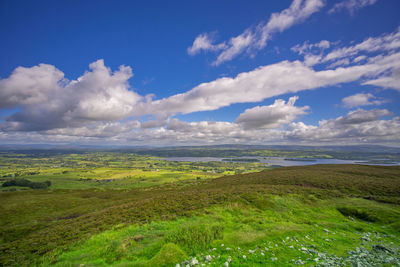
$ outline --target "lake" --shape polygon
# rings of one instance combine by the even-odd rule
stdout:
[[[197,162],[225,161],[229,162],[233,159],[235,160],[231,162],[241,162],[246,162],[246,159],[257,159],[259,163],[263,163],[271,166],[273,165],[277,165],[285,167],[288,166],[299,166],[319,164],[359,164],[376,165],[391,166],[400,165],[400,162],[394,162],[380,163],[368,162],[368,160],[352,160],[330,159],[309,159],[295,158],[273,157],[266,157],[248,156],[243,157],[226,158],[214,157],[174,157],[160,158],[161,160],[174,161]],[[244,160],[240,161],[241,158]]]

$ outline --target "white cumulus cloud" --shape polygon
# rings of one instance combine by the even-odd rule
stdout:
[[[359,143],[388,142],[395,143],[400,141],[400,137],[398,133],[400,132],[400,118],[396,117],[389,120],[381,120],[380,117],[394,115],[386,109],[360,110],[352,111],[345,115],[335,119],[323,120],[319,122],[318,126],[308,125],[301,122],[295,123],[291,123],[285,133],[285,137],[289,140],[301,142],[336,142]]]
[[[388,101],[382,100],[377,100],[375,96],[370,93],[359,93],[343,98],[342,101],[342,105],[347,108],[351,108],[363,106],[374,105],[380,105],[387,102]]]
[[[266,106],[257,106],[250,109],[246,109],[243,113],[239,115],[235,122],[241,125],[247,129],[252,128],[276,128],[291,122],[301,115],[306,114],[306,112],[309,108],[308,106],[300,107],[293,106],[298,98],[298,96],[290,97],[287,103],[281,99],[276,100],[272,105]]]
[[[61,82],[63,81],[64,75],[60,70],[51,65],[45,64],[41,64],[30,68],[20,67],[16,68],[8,78],[0,80],[0,108],[13,108],[22,105],[34,105],[48,101],[52,95],[60,93],[61,89]]]
[[[53,66],[44,64],[30,68],[17,68],[9,77],[0,81],[1,107],[19,107],[19,111],[7,117],[0,127],[4,130],[13,131],[47,130],[56,128],[71,127],[77,127],[91,122],[102,121],[112,121],[126,118],[133,113],[137,105],[143,98],[131,90],[127,81],[133,75],[130,67],[122,66],[117,71],[113,72],[105,66],[103,60],[99,60],[89,65],[90,69],[76,80],[69,81],[64,78],[64,74]]]

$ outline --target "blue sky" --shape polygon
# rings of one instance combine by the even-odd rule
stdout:
[[[115,1],[0,1],[0,33],[3,37],[0,43],[0,143],[28,143],[142,145],[218,144],[227,143],[256,144],[379,144],[400,146],[400,18],[398,14],[400,2],[396,0],[309,0],[231,1]]]

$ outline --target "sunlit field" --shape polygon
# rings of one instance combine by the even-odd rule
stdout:
[[[103,152],[93,153],[51,155],[44,152],[40,154],[7,154],[0,157],[0,176],[3,182],[9,179],[26,179],[36,182],[51,181],[51,189],[73,189],[106,188],[118,189],[142,187],[185,180],[214,178],[220,176],[259,171],[269,167],[259,163],[213,162],[174,162],[166,161],[156,157],[142,156],[136,154]],[[0,190],[6,191],[27,189],[22,187],[4,187]]]

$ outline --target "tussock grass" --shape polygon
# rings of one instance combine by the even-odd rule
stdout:
[[[182,261],[187,257],[185,253],[176,245],[172,243],[166,243],[161,249],[154,257],[150,260],[149,265],[154,266],[170,266]]]
[[[223,225],[213,224],[214,225],[207,224],[189,223],[179,227],[169,233],[165,237],[165,241],[177,244],[187,251],[192,254],[196,251],[204,250],[209,247],[212,242],[217,239],[222,239],[223,235]]]

